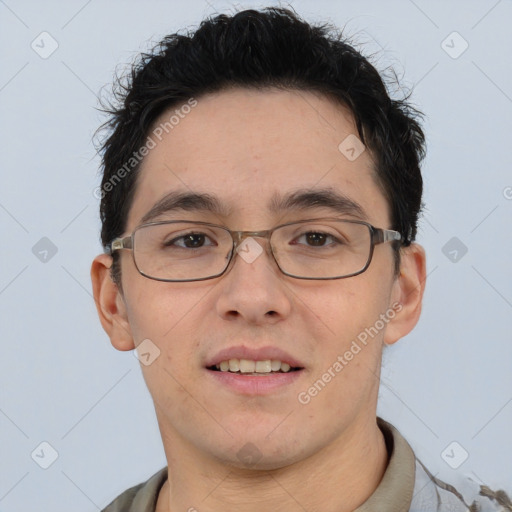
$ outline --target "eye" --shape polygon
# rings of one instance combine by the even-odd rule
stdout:
[[[318,231],[308,231],[292,241],[293,244],[300,243],[301,240],[304,240],[305,244],[311,247],[323,247],[329,245],[328,241],[331,240],[331,244],[335,244],[340,242],[337,238],[330,234]]]
[[[191,232],[171,239],[167,241],[164,241],[163,246],[166,247],[174,247],[176,246],[184,248],[200,248],[206,246],[212,246],[217,245],[214,243],[206,244],[206,241],[210,240],[206,234],[202,233]]]

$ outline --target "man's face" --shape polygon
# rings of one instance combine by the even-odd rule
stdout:
[[[154,401],[162,436],[175,446],[185,447],[239,466],[247,455],[259,460],[260,467],[275,468],[303,459],[344,438],[348,440],[359,426],[374,420],[384,328],[372,336],[349,361],[345,356],[341,371],[336,361],[353,347],[352,342],[388,311],[397,297],[391,244],[376,245],[371,266],[363,274],[345,279],[313,281],[295,279],[282,274],[266,250],[250,264],[238,255],[232,267],[221,277],[204,281],[177,283],[156,281],[144,277],[136,270],[130,251],[121,251],[122,285],[126,317],[136,346],[146,338],[159,347],[160,355],[152,364],[141,368]],[[158,142],[143,162],[125,233],[131,233],[155,204],[170,192],[206,193],[217,198],[226,211],[222,215],[199,211],[175,211],[163,213],[153,220],[179,219],[204,221],[224,225],[232,230],[265,230],[287,222],[311,218],[334,217],[358,220],[353,214],[344,214],[322,205],[272,213],[268,207],[271,199],[298,191],[331,190],[359,204],[366,221],[378,227],[390,228],[389,206],[373,176],[369,150],[351,162],[337,147],[348,136],[357,134],[352,118],[341,108],[324,97],[304,92],[278,91],[252,91],[237,89],[200,97],[196,107]],[[293,360],[301,369],[277,380],[267,376],[225,377],[207,366],[245,352],[259,359]],[[262,382],[245,386],[238,381],[245,378]],[[308,391],[320,378],[324,385],[317,385],[317,393]],[[267,241],[256,239],[266,249]],[[330,370],[331,379],[321,377]],[[160,120],[169,120],[168,112]]]

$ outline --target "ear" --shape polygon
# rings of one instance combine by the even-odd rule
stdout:
[[[422,300],[425,287],[426,275],[426,256],[423,247],[414,243],[409,246],[401,249],[401,254],[400,275],[395,279],[391,296],[391,302],[390,307],[395,310],[395,316],[391,319],[387,325],[384,339],[384,343],[389,345],[394,343],[406,335],[414,328],[418,321],[420,316],[422,304]]]
[[[93,261],[91,268],[91,276],[94,298],[100,321],[104,329],[110,338],[112,345],[117,349],[123,351],[131,350],[135,348],[127,315],[125,302],[121,292],[110,276],[110,268],[112,264],[112,256],[105,254],[100,254]]]

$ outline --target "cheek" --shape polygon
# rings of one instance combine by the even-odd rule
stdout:
[[[311,400],[309,411],[315,411],[315,414],[343,417],[351,411],[357,411],[377,392],[383,339],[387,323],[380,317],[388,310],[389,283],[383,283],[381,288],[371,284],[371,279],[364,279],[364,274],[354,278],[350,285],[346,282],[335,288],[320,310],[320,322],[316,321],[317,325],[323,324],[322,330],[325,334],[317,338],[317,354],[321,353],[311,373],[307,389],[302,390],[304,400]]]
[[[165,416],[170,420],[172,424],[178,424],[193,425],[197,420],[197,415],[201,413],[199,404],[190,397],[198,395],[186,378],[187,373],[181,364],[176,367],[176,362],[172,360],[174,356],[162,352],[159,358],[154,363],[149,366],[142,366],[143,377],[153,400],[155,408],[158,416]]]
[[[131,308],[129,308],[129,320],[136,345],[143,340],[149,350],[139,350],[139,358],[141,352],[149,352],[151,363],[146,365],[141,357],[141,368],[146,383],[155,402],[155,407],[167,412],[175,411],[178,416],[189,414],[186,404],[190,402],[190,396],[187,390],[191,388],[190,378],[197,370],[197,355],[199,342],[197,338],[197,315],[193,308],[199,308],[199,297],[181,292],[166,289],[168,284],[156,282],[131,296]]]
[[[310,381],[314,388],[310,390],[313,395],[317,392],[322,395],[316,405],[327,406],[332,399],[331,407],[344,409],[348,403],[357,402],[374,392],[380,366],[383,338],[389,317],[382,319],[388,309],[391,282],[382,282],[379,287],[370,274],[362,275],[332,285],[329,290],[325,289],[316,297],[316,302],[319,306],[319,319],[314,322],[322,328],[315,330],[317,337],[317,354],[322,353],[312,371]],[[343,398],[339,403],[338,398]]]
[[[391,282],[380,279],[380,283],[376,282],[370,274],[365,273],[345,280],[333,281],[332,285],[321,290],[311,298],[311,303],[315,305],[327,333],[334,338],[347,341],[347,338],[353,337],[373,325],[379,319],[379,315],[385,312],[388,307],[391,291]]]
[[[169,337],[175,330],[179,330],[187,314],[193,314],[194,305],[198,303],[200,297],[187,291],[182,284],[180,289],[176,288],[174,284],[151,280],[139,275],[127,280],[126,293],[126,299],[128,319],[136,343],[141,339],[154,337],[163,340]]]

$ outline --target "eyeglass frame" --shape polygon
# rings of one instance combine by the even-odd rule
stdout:
[[[375,246],[384,243],[402,241],[402,234],[395,230],[378,228],[367,222],[359,220],[332,218],[314,218],[284,223],[267,230],[257,231],[246,231],[232,230],[222,225],[201,221],[180,220],[164,221],[159,221],[142,224],[136,227],[131,234],[116,238],[104,247],[105,253],[112,255],[122,249],[128,249],[132,251],[132,256],[135,266],[140,274],[149,279],[164,282],[193,282],[214,279],[225,274],[235,258],[234,256],[243,240],[249,237],[262,238],[267,238],[271,256],[282,274],[296,279],[311,280],[328,280],[343,279],[360,275],[368,269],[372,260]],[[271,236],[275,230],[290,225],[323,221],[333,221],[364,225],[370,230],[370,249],[367,261],[361,270],[344,276],[326,277],[301,277],[283,271],[275,255],[271,241]],[[139,267],[135,258],[134,241],[135,233],[140,229],[151,226],[178,223],[186,223],[219,228],[230,233],[233,243],[230,253],[230,257],[224,269],[219,273],[212,276],[194,279],[168,279],[152,277],[142,272]]]

